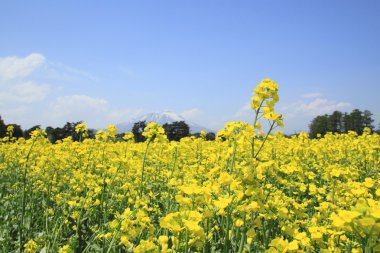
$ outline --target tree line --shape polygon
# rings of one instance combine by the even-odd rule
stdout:
[[[79,141],[80,137],[78,133],[75,132],[75,126],[80,123],[83,123],[80,121],[78,122],[68,122],[62,127],[56,127],[56,128],[49,126],[45,128],[45,131],[49,140],[53,143],[59,140],[62,140],[70,136],[74,141]],[[13,127],[12,137],[30,139],[30,133],[37,129],[42,129],[40,125],[36,125],[28,129],[23,130],[20,125],[16,124],[5,124],[3,120],[0,115],[0,138],[6,137],[7,128],[12,125]],[[88,129],[88,134],[90,138],[94,138],[96,130],[92,129]]]
[[[358,109],[354,109],[351,113],[344,113],[339,111],[335,111],[331,114],[326,114],[315,117],[309,125],[309,134],[310,138],[315,138],[319,136],[324,136],[327,132],[338,133],[346,133],[349,131],[354,131],[360,135],[366,127],[374,131],[373,118],[372,119],[373,114],[368,110],[362,111]],[[75,141],[79,141],[80,137],[75,131],[75,126],[83,121],[78,122],[68,122],[62,127],[57,127],[55,128],[50,126],[46,127],[47,138],[53,143],[60,140],[70,137]],[[200,133],[191,134],[189,126],[183,121],[179,121],[175,122],[163,124],[168,140],[173,141],[178,141],[182,138],[190,136],[200,137]],[[21,126],[17,124],[6,124],[0,115],[0,138],[6,137],[7,127],[9,126],[13,126],[13,137],[18,138],[22,137],[26,139],[30,138],[30,133],[37,129],[41,129],[40,125],[34,126],[26,130],[22,130]],[[134,123],[132,130],[135,142],[142,142],[146,140],[142,133],[147,125],[146,121],[141,121]],[[215,140],[215,133],[210,132],[205,135],[205,140]],[[88,138],[94,138],[96,131],[95,129],[88,129]],[[121,140],[123,133],[122,133],[117,136]],[[376,131],[380,134],[380,128]]]
[[[56,127],[56,128],[49,126],[44,129],[50,142],[54,143],[57,141],[62,140],[68,137],[71,137],[73,141],[80,141],[80,136],[75,130],[76,125],[82,123],[82,121],[77,122],[68,122],[62,127]],[[167,136],[168,140],[173,141],[178,141],[182,138],[190,136],[200,137],[200,133],[191,134],[190,129],[186,122],[182,121],[176,121],[178,122],[168,123],[164,124],[163,127]],[[3,120],[0,115],[0,138],[6,137],[8,126],[13,126],[13,131],[12,136],[16,138],[21,138],[29,139],[31,132],[37,129],[41,129],[41,125],[36,125],[26,130],[22,130],[21,126],[17,124],[5,124]],[[134,124],[132,130],[134,137],[135,142],[142,142],[146,140],[142,133],[147,125],[146,121],[140,121],[135,123]],[[205,140],[215,140],[215,133],[210,132],[205,135]],[[88,129],[88,138],[94,138],[96,133],[96,129]],[[117,135],[118,140],[122,140],[124,133],[121,133]]]
[[[178,141],[183,138],[191,136],[200,137],[201,133],[197,133],[193,134],[190,133],[190,129],[186,122],[184,121],[177,121],[170,123],[166,123],[162,126],[164,129],[166,134],[169,141]],[[132,132],[134,136],[135,142],[144,142],[145,138],[142,134],[144,130],[144,129],[147,125],[146,121],[141,121],[134,123],[134,124],[132,128]],[[215,140],[216,135],[212,132],[208,132],[205,136],[206,141],[207,140]]]
[[[316,138],[318,135],[323,136],[328,132],[337,133],[346,133],[349,131],[353,131],[360,135],[363,133],[364,128],[368,128],[374,131],[373,118],[372,119],[373,114],[368,110],[362,111],[358,109],[354,109],[351,113],[344,113],[339,111],[335,111],[331,114],[327,114],[318,116],[314,118],[311,122],[309,126],[309,134],[310,138]]]

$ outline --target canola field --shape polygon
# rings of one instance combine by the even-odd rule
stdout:
[[[154,123],[149,124],[144,132],[146,142],[134,143],[132,133],[126,133],[123,141],[115,141],[117,129],[113,126],[98,132],[95,139],[86,139],[86,124],[79,124],[76,129],[83,137],[81,142],[73,142],[70,138],[51,145],[42,130],[36,130],[30,139],[13,140],[10,133],[0,144],[0,252],[209,252],[380,252],[380,191],[379,187],[380,155],[380,136],[367,130],[360,136],[353,132],[345,134],[331,134],[311,140],[305,132],[287,139],[279,130],[282,125],[282,116],[275,112],[278,87],[272,80],[266,79],[255,88],[252,99],[252,123],[230,122],[219,132],[215,141],[205,141],[203,132],[200,138],[187,137],[178,142],[168,142],[162,127]],[[268,132],[261,131],[261,124],[269,124]]]

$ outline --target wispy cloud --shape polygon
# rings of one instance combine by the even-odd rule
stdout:
[[[0,101],[1,109],[6,111],[8,107],[14,107],[14,103],[30,103],[42,101],[47,96],[50,91],[50,86],[47,84],[40,83],[29,78],[31,74],[41,68],[45,63],[45,57],[42,55],[37,53],[33,53],[25,57],[20,57],[12,56],[0,58]]]
[[[285,116],[285,117],[292,118],[299,116],[297,115],[316,117],[314,116],[331,113],[336,110],[342,111],[347,110],[352,108],[352,104],[345,102],[340,102],[331,100],[324,98],[318,97],[311,100],[300,100],[294,103],[281,107],[280,109]]]
[[[107,100],[103,98],[98,98],[85,95],[71,95],[69,96],[64,96],[58,97],[55,101],[51,103],[50,108],[45,114],[45,122],[48,124],[55,126],[62,125],[67,121],[85,121],[90,127],[97,128],[103,128],[110,124],[116,124],[130,120],[143,113],[145,110],[132,108],[122,108],[116,109],[112,108]]]
[[[37,123],[40,124],[50,123],[55,125],[63,121],[68,120],[84,119],[86,115],[97,117],[99,125],[109,116],[101,116],[110,112],[107,101],[101,98],[95,98],[85,95],[71,95],[54,97],[56,91],[61,88],[54,83],[67,83],[68,80],[84,80],[97,81],[97,78],[91,74],[81,70],[76,69],[66,65],[49,61],[45,56],[39,53],[32,53],[24,57],[14,56],[0,57],[0,112],[7,123],[18,123],[25,127],[31,126]],[[64,92],[64,87],[60,92]]]
[[[25,57],[18,57],[14,56],[4,57],[0,58],[0,80],[4,83],[11,80],[17,79],[24,78],[28,76],[33,72],[42,66],[45,62],[45,57],[42,55],[37,53],[33,53]]]
[[[204,113],[198,108],[191,108],[193,109],[186,110],[180,113],[181,116],[187,120],[193,121],[197,121],[197,119]]]
[[[245,118],[250,114],[252,114],[252,111],[250,103],[247,103],[240,108],[238,110],[234,115],[233,117],[237,119],[238,119],[242,118],[241,119]]]
[[[46,97],[50,90],[49,85],[45,84],[40,84],[30,81],[24,81],[17,83],[4,88],[0,92],[0,104],[12,104],[16,102],[19,103],[30,103],[42,101]]]
[[[48,60],[43,72],[43,74],[45,78],[62,80],[78,80],[85,79],[94,82],[99,82],[100,80],[98,77],[91,73],[81,69],[75,68],[59,62],[53,61]]]

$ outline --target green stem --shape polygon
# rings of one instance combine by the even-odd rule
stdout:
[[[262,106],[262,105],[264,101],[264,99],[263,99],[260,104],[259,108],[255,111],[255,118],[253,124],[254,128],[255,127],[258,120],[259,111]],[[251,158],[254,158],[254,146],[255,136],[253,136],[251,144]]]
[[[114,235],[111,241],[107,251],[106,253],[110,253],[116,238],[118,237],[119,233],[120,230],[117,230],[119,231],[115,234]]]
[[[226,220],[225,235],[224,244],[224,248],[223,252],[226,253],[230,250],[228,249],[229,245],[229,218],[227,215]]]
[[[268,132],[267,133],[262,143],[261,142],[261,146],[260,146],[258,151],[257,152],[254,156],[254,158],[258,158],[257,157],[264,145],[269,135],[273,129],[276,122],[274,121],[273,121]]]
[[[185,246],[185,251],[183,252],[187,253],[188,252],[188,248],[189,244],[188,246],[189,237],[189,233],[187,229],[186,230],[186,234],[185,241],[186,239]]]
[[[242,253],[244,248],[244,244],[246,240],[246,230],[244,227],[241,233],[241,238],[239,248],[238,253]],[[245,227],[246,218],[245,214],[244,217],[244,225]]]

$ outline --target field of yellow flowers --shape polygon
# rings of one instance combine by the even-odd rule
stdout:
[[[218,134],[217,141],[207,141],[203,138],[187,137],[178,142],[168,142],[162,127],[154,123],[148,125],[143,135],[148,139],[142,143],[134,143],[132,133],[126,133],[123,141],[115,141],[117,129],[113,126],[98,132],[95,139],[86,139],[86,124],[79,124],[76,129],[82,136],[82,142],[73,142],[70,138],[51,145],[42,130],[35,130],[30,140],[12,140],[11,133],[0,143],[0,252],[226,252],[380,252],[380,191],[379,187],[380,155],[380,136],[367,130],[360,136],[353,132],[346,134],[328,134],[322,138],[310,140],[305,132],[288,139],[275,129],[282,124],[282,116],[273,111],[278,98],[278,86],[268,78],[255,88],[251,102],[253,124],[238,122],[228,123]],[[269,122],[269,132],[260,132],[261,124]]]

